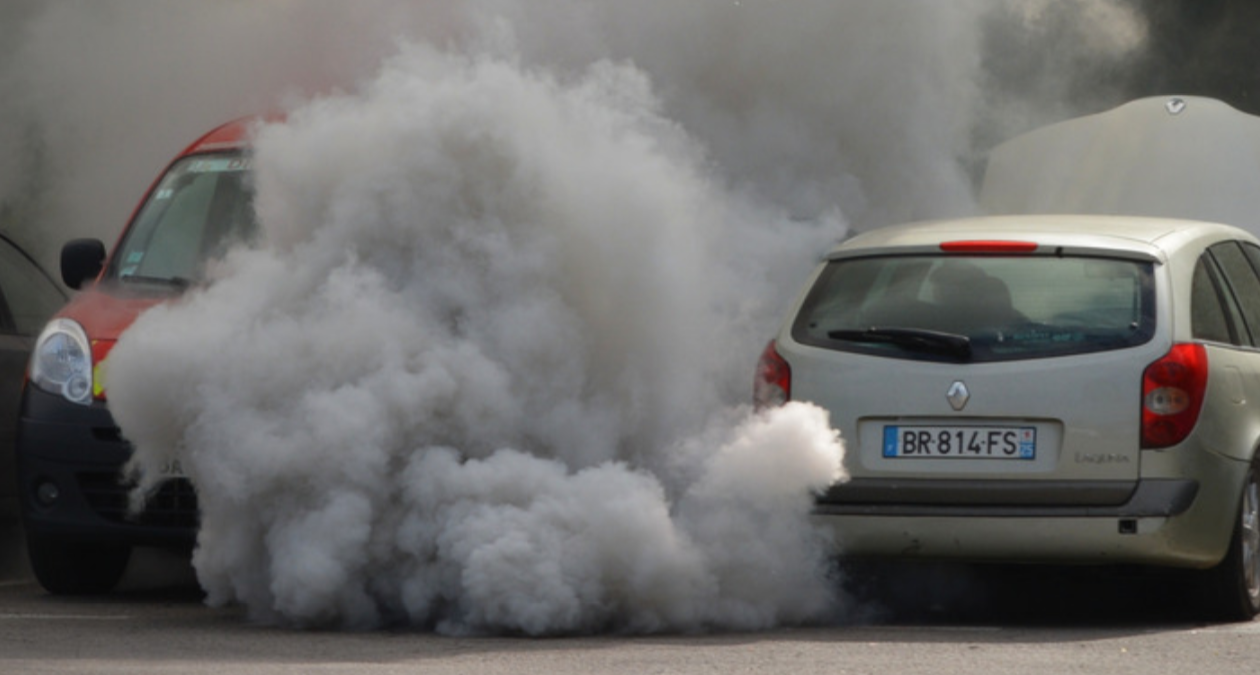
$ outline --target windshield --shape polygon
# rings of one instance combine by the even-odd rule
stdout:
[[[112,261],[107,276],[126,282],[139,282],[180,287],[201,280],[206,263],[222,256],[232,245],[250,241],[256,232],[252,200],[251,159],[237,152],[197,155],[180,160],[171,167],[151,193],[126,235]]]
[[[1152,264],[1136,261],[1093,257],[989,256],[946,256],[935,255],[843,259],[830,262],[818,278],[793,326],[793,336],[798,342],[835,349],[906,358],[981,362],[1059,356],[1123,348],[1147,342],[1154,332]]]

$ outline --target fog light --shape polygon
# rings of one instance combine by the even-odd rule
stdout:
[[[67,381],[64,386],[64,396],[73,401],[83,401],[89,398],[91,394],[92,383],[90,379],[80,374],[76,374]]]
[[[36,497],[38,502],[44,506],[50,506],[58,500],[60,496],[60,489],[54,482],[48,481],[44,481],[39,484],[36,489]]]

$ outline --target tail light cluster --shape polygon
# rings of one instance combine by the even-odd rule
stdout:
[[[1149,365],[1144,371],[1142,390],[1142,448],[1165,448],[1179,443],[1187,437],[1197,423],[1206,391],[1208,364],[1206,351],[1201,344],[1176,344],[1165,356]]]
[[[777,352],[774,341],[771,341],[763,352],[757,366],[754,387],[754,403],[757,409],[782,405],[789,400],[791,391],[791,369],[788,363]]]
[[[1143,448],[1154,449],[1172,446],[1184,440],[1194,428],[1198,420],[1206,392],[1208,365],[1206,351],[1201,344],[1177,344],[1163,357],[1147,366],[1143,374],[1142,393],[1142,418],[1141,439]],[[776,350],[774,340],[764,350],[757,365],[754,387],[754,404],[758,409],[786,404],[791,394],[791,367]]]

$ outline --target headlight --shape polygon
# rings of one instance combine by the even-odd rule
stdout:
[[[71,402],[87,405],[92,402],[93,383],[91,349],[85,332],[77,322],[67,319],[55,319],[46,327],[37,340],[31,360],[30,379],[33,384],[48,392],[61,395]]]

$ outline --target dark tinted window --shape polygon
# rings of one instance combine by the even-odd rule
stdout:
[[[0,239],[0,331],[16,333],[22,335],[35,335],[39,333],[48,319],[67,300],[62,292],[40,268],[6,239]]]
[[[1246,330],[1238,330],[1240,340],[1247,344],[1255,345],[1260,333],[1260,280],[1238,242],[1226,242],[1210,248],[1223,273],[1237,303],[1238,310],[1244,320]]]
[[[1244,253],[1255,270],[1260,271],[1260,247],[1250,243],[1245,242],[1241,244]]]
[[[1192,333],[1195,338],[1205,340],[1226,343],[1230,343],[1234,341],[1219,287],[1216,278],[1216,272],[1206,254],[1197,261],[1192,284],[1191,297]]]
[[[1253,270],[1260,278],[1260,246],[1247,242],[1240,242],[1240,247]],[[1260,325],[1250,325],[1253,337],[1253,344],[1260,347]],[[1260,298],[1248,298],[1243,302],[1255,302],[1260,303]]]
[[[1096,257],[1004,256],[929,256],[851,258],[829,262],[820,276],[793,325],[793,336],[801,342],[830,348],[905,358],[988,361],[1051,357],[1123,348],[1148,341],[1154,332],[1152,265],[1143,262]]]

